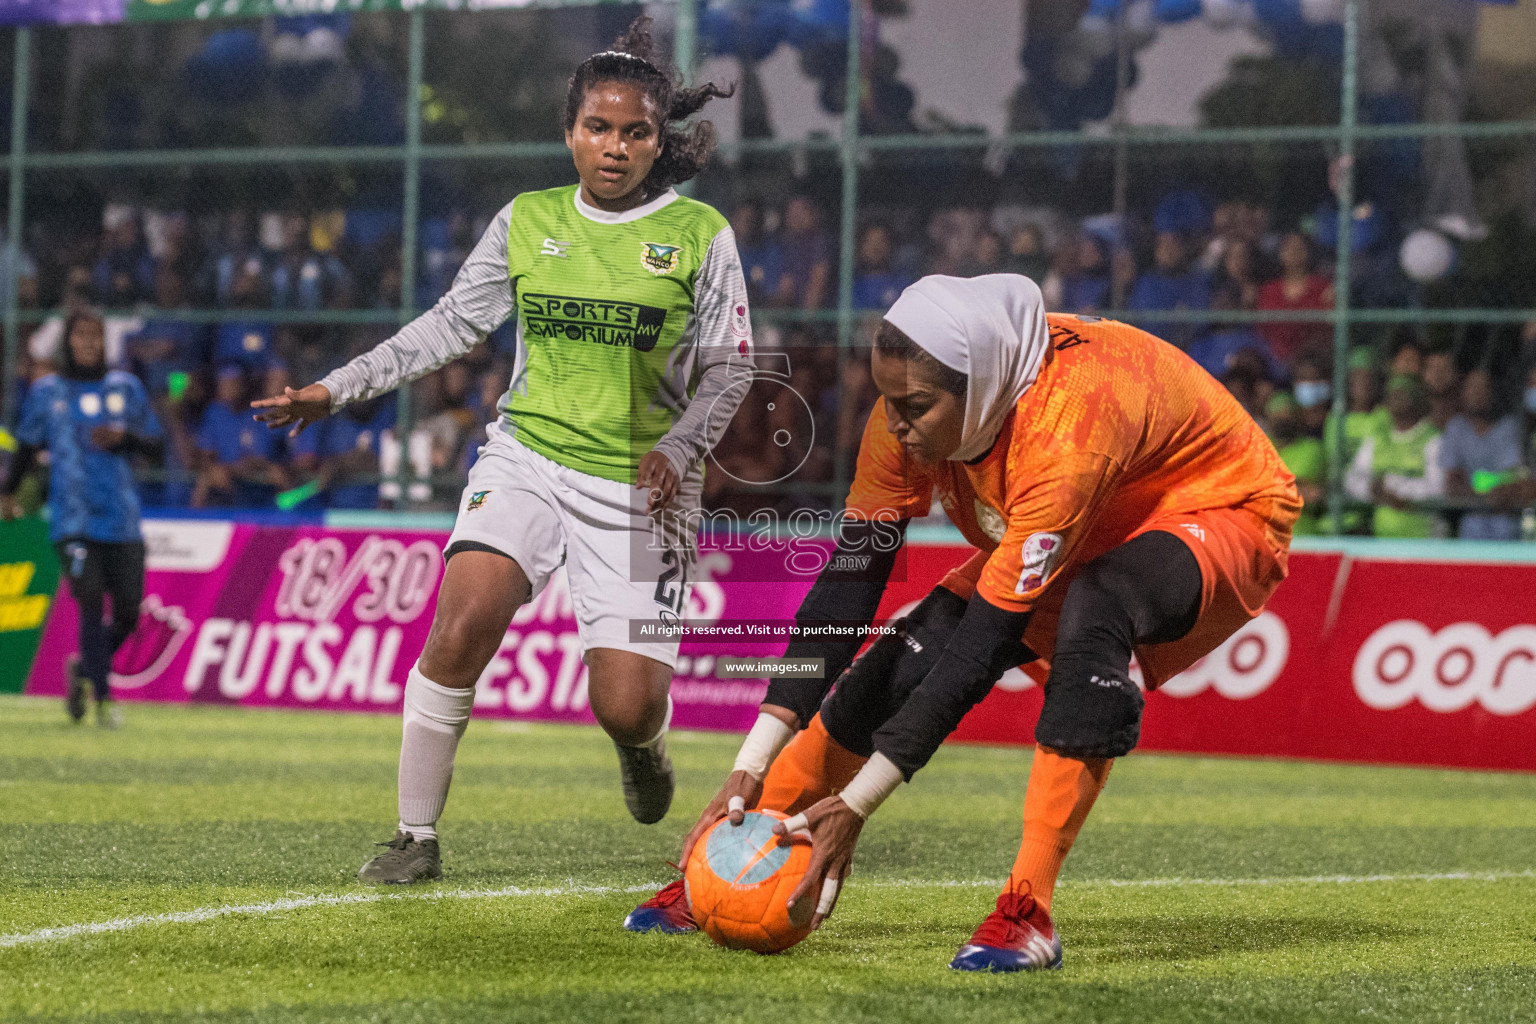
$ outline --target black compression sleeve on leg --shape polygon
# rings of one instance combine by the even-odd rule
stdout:
[[[1203,581],[1198,563],[1191,551],[1175,534],[1155,531],[1140,535],[1088,563],[1069,586],[1058,625],[1054,661],[1072,655],[1099,656],[1128,666],[1133,645],[1170,642],[1186,635],[1199,615]]]
[[[992,605],[977,593],[969,602],[966,612],[935,665],[897,712],[874,733],[873,747],[893,762],[908,781],[930,758],[970,709],[983,699],[1003,672],[1026,657],[1021,639],[1029,620],[1029,613],[1011,611]]]
[[[905,540],[906,520],[878,523],[859,521],[844,523],[836,549],[797,611],[794,623],[803,631],[833,624],[869,625],[872,621]],[[793,638],[785,649],[784,658],[824,658],[824,673],[820,679],[771,679],[763,703],[789,709],[796,714],[802,728],[813,718],[828,690],[851,662],[866,638],[860,635],[818,638],[814,632]]]
[[[1198,562],[1188,547],[1174,534],[1156,531],[1141,535],[1092,561],[1070,584],[1059,621],[1055,653],[1035,734],[1037,742],[1061,753],[1079,757],[1121,757],[1135,747],[1139,737],[1144,699],[1127,674],[1132,651],[1136,644],[1170,642],[1188,634],[1199,614],[1203,582]]]

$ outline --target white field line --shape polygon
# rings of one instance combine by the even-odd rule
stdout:
[[[372,903],[394,900],[457,900],[511,898],[550,898],[654,892],[662,883],[620,887],[571,885],[562,887],[437,890],[410,892],[365,892],[303,896],[257,903],[208,907],[179,912],[142,915],[0,935],[0,950],[166,924],[195,924],[227,916],[261,916],[309,908]],[[1252,886],[1369,884],[1406,882],[1493,881],[1536,878],[1536,870],[1513,872],[1460,872],[1405,874],[1308,876],[1237,879],[1186,878],[1069,880],[1062,883],[1063,888],[1245,887]],[[861,888],[995,888],[1004,883],[1002,879],[943,881],[909,880],[872,880],[855,884]]]
[[[399,900],[483,899],[511,897],[556,897],[648,892],[654,891],[659,885],[616,887],[571,885],[566,887],[542,888],[511,887],[496,889],[436,890],[412,892],[362,892],[294,897],[260,903],[206,907],[187,911],[130,916],[105,921],[47,928],[31,932],[0,935],[0,949],[134,929],[150,925],[198,923],[226,916],[259,916],[309,908]]]

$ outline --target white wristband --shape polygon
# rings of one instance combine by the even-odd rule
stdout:
[[[842,791],[839,795],[845,804],[866,820],[904,780],[900,769],[881,753],[876,752]]]
[[[780,719],[766,712],[760,712],[759,716],[743,742],[733,767],[733,771],[743,771],[760,781],[766,774],[769,767],[778,754],[794,735],[794,730]]]

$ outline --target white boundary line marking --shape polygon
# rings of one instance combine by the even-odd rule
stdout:
[[[571,885],[557,888],[522,888],[443,890],[420,892],[362,892],[294,897],[261,903],[207,907],[187,911],[130,916],[98,922],[46,928],[31,932],[0,935],[0,949],[114,932],[126,931],[149,925],[198,923],[226,916],[259,916],[306,908],[405,900],[484,899],[510,897],[554,897],[646,892],[655,890],[659,885],[616,887]]]
[[[436,890],[421,892],[364,892],[302,896],[259,903],[205,907],[187,911],[129,916],[98,922],[44,928],[30,932],[0,935],[0,950],[136,929],[141,927],[166,924],[194,924],[229,916],[260,916],[310,908],[383,902],[390,900],[458,900],[512,898],[552,898],[650,892],[662,887],[659,883],[621,887],[572,885],[563,887]],[[1235,879],[1189,878],[1066,880],[1060,886],[1069,889],[1113,888],[1208,887],[1365,884],[1454,881],[1494,881],[1536,878],[1536,869],[1516,872],[1463,872],[1363,875],[1336,875]],[[861,888],[991,888],[1004,884],[1000,879],[963,881],[872,880],[856,884]]]

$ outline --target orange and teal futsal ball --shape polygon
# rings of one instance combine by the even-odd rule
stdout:
[[[718,822],[696,842],[685,871],[687,893],[695,922],[715,942],[728,948],[747,949],[766,954],[783,951],[809,935],[818,893],[809,893],[797,905],[792,915],[786,901],[803,877],[811,857],[811,841],[806,833],[798,833],[784,846],[772,830],[774,821],[787,817],[775,811],[749,811],[741,826],[733,826],[727,817]]]

